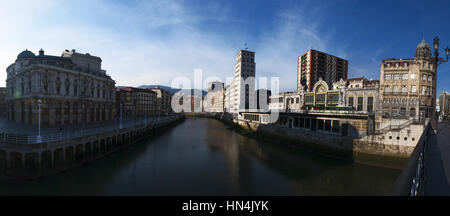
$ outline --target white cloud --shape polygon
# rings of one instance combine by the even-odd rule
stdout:
[[[157,84],[170,85],[173,78],[177,76],[185,76],[192,78],[194,68],[203,68],[203,76],[219,76],[223,79],[234,75],[235,54],[239,51],[234,46],[237,41],[244,41],[245,36],[236,31],[224,35],[201,31],[198,25],[207,20],[236,22],[228,15],[229,9],[224,3],[208,3],[201,12],[178,1],[139,1],[134,5],[129,4],[121,5],[100,1],[62,2],[50,1],[10,2],[0,9],[0,23],[6,33],[1,35],[0,68],[4,69],[15,60],[18,53],[26,48],[36,53],[42,47],[48,55],[60,55],[64,49],[75,49],[80,52],[87,52],[102,58],[104,67],[118,85],[138,86],[144,84]],[[297,57],[312,47],[326,52],[335,51],[337,56],[345,55],[345,47],[332,48],[329,44],[334,33],[322,34],[318,29],[321,23],[317,19],[313,22],[304,17],[312,17],[319,9],[308,11],[308,8],[296,9],[280,12],[273,24],[268,22],[268,26],[276,26],[275,29],[267,29],[250,44],[255,44],[251,50],[256,52],[256,76],[280,76],[281,90],[295,91],[296,87]],[[0,86],[5,86],[6,72],[0,74]]]

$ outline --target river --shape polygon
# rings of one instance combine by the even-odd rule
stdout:
[[[399,174],[399,170],[362,165],[333,159],[278,144],[271,144],[241,135],[221,122],[213,119],[188,117],[185,121],[120,151],[78,168],[71,169],[56,175],[35,180],[0,182],[0,195],[388,195],[392,189]]]

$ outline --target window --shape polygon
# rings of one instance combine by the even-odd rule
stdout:
[[[406,85],[403,85],[402,88],[402,92],[407,92],[407,88]]]
[[[388,85],[386,85],[385,88],[385,92],[391,92],[390,86]]]
[[[422,87],[421,91],[422,89],[421,94],[423,94],[424,96],[426,88],[425,86],[422,86]]]
[[[391,65],[389,62],[387,65],[388,68],[392,66]]]
[[[399,74],[394,74],[394,80],[398,80],[400,76]]]
[[[415,80],[416,76],[416,74],[411,74],[411,79],[414,80]]]
[[[368,98],[367,105],[367,110],[368,112],[372,112],[373,110],[373,96],[369,96]]]
[[[396,85],[394,86],[393,87],[393,92],[398,92],[398,86]]]
[[[426,81],[427,77],[424,73],[422,76],[422,80],[425,81]]]
[[[357,111],[362,111],[363,109],[363,97],[362,96],[358,96],[358,102]]]
[[[415,92],[414,93],[418,90],[416,90],[416,87],[417,86],[413,85],[411,87],[411,92]]]
[[[396,63],[395,66],[396,67],[398,68],[399,67],[399,63]]]
[[[408,80],[408,74],[403,74],[402,77],[403,80]]]
[[[428,76],[428,81],[432,81],[432,76]]]
[[[353,96],[349,96],[348,101],[348,106],[353,107],[354,102],[353,101]]]
[[[406,67],[408,67],[408,62],[405,62],[404,65]]]

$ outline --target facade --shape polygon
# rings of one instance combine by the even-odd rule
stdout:
[[[225,85],[224,103],[224,111],[226,112],[230,112],[230,99],[231,85],[227,85],[226,87]]]
[[[257,103],[257,110],[264,112],[269,110],[269,103],[270,101],[271,91],[266,89],[259,89],[256,91]],[[264,97],[267,99],[262,99]]]
[[[7,95],[6,87],[0,87],[0,117],[6,117],[7,113],[6,94]]]
[[[363,77],[359,78],[355,78],[347,79],[345,86],[345,90],[340,92],[345,96],[345,101],[344,106],[351,108],[351,110],[360,111],[370,113],[374,113],[378,110],[379,104],[379,80],[368,80]],[[333,84],[333,88],[340,88],[342,91],[342,83],[337,82]]]
[[[250,51],[244,50],[240,50],[236,56],[235,72],[235,76],[233,81],[231,85],[230,96],[230,112],[235,113],[243,111],[247,111],[251,109],[256,109],[255,81],[255,53]]]
[[[442,92],[440,95],[438,101],[440,102],[438,103],[440,115],[444,117],[448,117],[450,113],[450,93],[448,92]]]
[[[298,56],[297,83],[297,92],[301,91],[300,90],[301,86],[306,87],[306,91],[311,91],[314,84],[318,81],[320,77],[330,86],[331,86],[333,82],[339,81],[341,79],[346,79],[348,74],[348,61],[332,55],[322,52],[315,50],[311,49],[299,57]]]
[[[279,112],[292,112],[299,111],[303,104],[301,99],[300,101],[300,94],[299,94],[295,92],[282,92],[277,95],[273,95],[269,97],[269,103],[268,108],[271,110],[276,110]]]
[[[206,110],[209,112],[224,112],[225,98],[225,94],[224,83],[216,81],[208,84],[207,103]]]
[[[159,87],[155,87],[150,89],[156,93],[156,95],[157,109],[159,113],[157,114],[162,115],[167,115],[171,113],[172,113],[171,104],[171,100],[172,96],[171,93],[166,90]]]
[[[383,60],[381,65],[380,76],[380,98],[382,114],[383,118],[392,118],[407,119],[411,118],[418,119],[430,118],[435,109],[436,91],[436,65],[434,60],[431,55],[431,50],[428,44],[423,40],[416,46],[415,55],[413,59],[397,59],[393,58]]]
[[[74,50],[65,50],[61,56],[55,56],[45,55],[42,48],[37,55],[27,50],[20,53],[14,63],[8,66],[6,83],[7,93],[6,97],[7,109],[7,115],[9,120],[29,124],[38,124],[39,111],[38,106],[40,101],[41,120],[41,124],[46,125],[59,125],[98,122],[113,119],[115,115],[115,82],[101,67],[101,58],[93,56],[88,53],[84,54],[78,53]]]
[[[136,88],[130,87],[124,88],[116,88],[116,109],[119,115],[121,105],[122,107],[122,115],[126,117],[129,116],[137,116],[148,117],[157,115],[158,112],[157,107],[156,97],[156,93],[151,90],[147,89]]]
[[[319,78],[319,81],[314,84],[312,91],[303,91],[301,88],[300,92],[284,92],[270,97],[269,109],[284,112],[297,112],[303,110],[335,110],[358,111],[364,113],[374,113],[378,110],[379,104],[379,80],[368,80],[363,77],[362,78],[342,79],[340,81],[332,83],[334,84],[330,88],[325,81]]]

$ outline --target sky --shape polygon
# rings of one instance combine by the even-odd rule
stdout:
[[[3,71],[0,75],[0,86],[5,86],[6,68],[13,63],[20,52],[27,49],[37,54],[39,49],[45,50],[45,54],[59,56],[66,49],[102,57],[102,66],[118,85],[133,86],[157,84],[170,86],[175,77],[193,78],[194,69],[202,69],[204,78],[214,76],[225,79],[234,75],[235,54],[247,44],[248,50],[255,51],[256,76],[280,77],[280,91],[296,91],[297,57],[312,48],[349,60],[349,77],[365,77],[371,79],[379,79],[381,60],[387,58],[412,58],[417,45],[423,38],[432,46],[434,36],[440,37],[440,52],[442,57],[445,46],[450,45],[450,1],[376,1],[336,0],[316,1],[234,0],[221,1],[201,0],[168,0],[128,1],[64,0],[14,1],[0,0],[0,67]],[[441,65],[438,69],[437,92],[450,91],[450,62]]]

